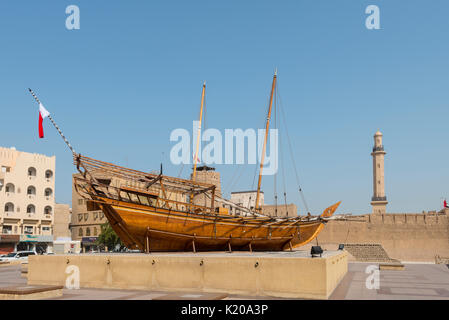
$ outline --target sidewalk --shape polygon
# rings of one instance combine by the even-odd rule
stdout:
[[[374,263],[348,263],[348,273],[330,297],[331,300],[386,300],[441,299],[449,300],[449,267],[445,265],[419,264],[405,264],[405,271],[380,271],[380,289],[370,289],[366,288],[366,278],[371,275],[365,272],[368,265],[379,265]],[[82,288],[78,290],[63,289],[63,296],[56,300],[144,300],[161,299],[166,295],[172,298],[175,293],[154,291],[128,290],[98,289]],[[26,284],[26,278],[21,277],[21,265],[16,265],[0,267],[0,287]],[[227,299],[231,300],[248,299],[276,299],[278,298],[228,295]],[[179,299],[193,297],[187,292],[178,292]],[[203,297],[196,297],[200,299],[208,299],[212,296],[205,293]]]
[[[375,263],[348,263],[348,273],[330,297],[331,300],[403,300],[428,299],[432,300],[443,299],[449,300],[449,266],[441,264],[437,265],[433,264],[404,264],[406,269],[401,271],[391,270],[384,270],[380,271],[380,285],[379,289],[368,289],[366,285],[366,281],[370,274],[364,272],[369,265],[379,265]]]

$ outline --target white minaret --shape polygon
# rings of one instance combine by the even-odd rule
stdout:
[[[383,135],[380,131],[377,131],[374,136],[374,144],[373,151],[371,154],[373,158],[373,195],[371,203],[373,210],[373,214],[386,214],[386,206],[388,203],[387,199],[385,195],[384,172],[384,159],[386,152],[384,151],[384,147],[382,143],[382,139]]]

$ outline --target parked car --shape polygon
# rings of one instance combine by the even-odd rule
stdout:
[[[36,252],[32,251],[21,251],[17,252],[13,252],[1,257],[0,260],[2,262],[22,261],[28,261],[28,256],[31,255],[36,255]]]

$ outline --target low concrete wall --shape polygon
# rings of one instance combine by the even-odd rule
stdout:
[[[347,272],[347,252],[327,252],[322,258],[310,258],[305,252],[297,252],[277,254],[200,254],[104,255],[71,255],[33,256],[29,258],[28,273],[28,284],[66,285],[66,280],[69,275],[65,272],[70,265],[79,267],[80,287],[178,291],[201,292],[225,292],[231,294],[293,298],[327,299]]]

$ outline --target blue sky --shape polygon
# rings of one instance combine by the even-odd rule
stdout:
[[[449,172],[447,162],[449,155],[447,122],[449,118],[449,26],[447,1],[355,1],[351,0],[303,1],[74,1],[0,1],[0,104],[1,110],[0,145],[25,151],[56,155],[56,201],[71,203],[71,175],[74,171],[70,153],[48,121],[45,125],[46,138],[39,141],[37,131],[37,106],[26,89],[33,88],[78,152],[89,156],[142,170],[157,169],[163,160],[165,174],[177,175],[180,168],[169,163],[170,133],[175,128],[190,129],[198,114],[202,83],[207,80],[207,128],[262,128],[274,69],[278,67],[279,89],[303,189],[310,208],[315,214],[336,201],[343,201],[340,212],[369,213],[372,193],[372,160],[370,155],[374,133],[379,129],[383,132],[386,151],[386,190],[390,212],[415,212],[441,208],[440,198],[448,195]],[[296,203],[304,214],[289,158],[285,153],[287,200]],[[372,4],[379,5],[381,30],[365,29],[365,8]],[[72,4],[80,6],[81,30],[67,30],[65,8]],[[241,168],[242,175],[233,191],[251,189],[255,166]],[[224,190],[228,192],[237,166],[219,165]],[[273,177],[263,179],[266,202],[273,202]],[[283,195],[283,181],[279,174],[277,190]],[[185,178],[188,171],[187,165],[182,171]]]

